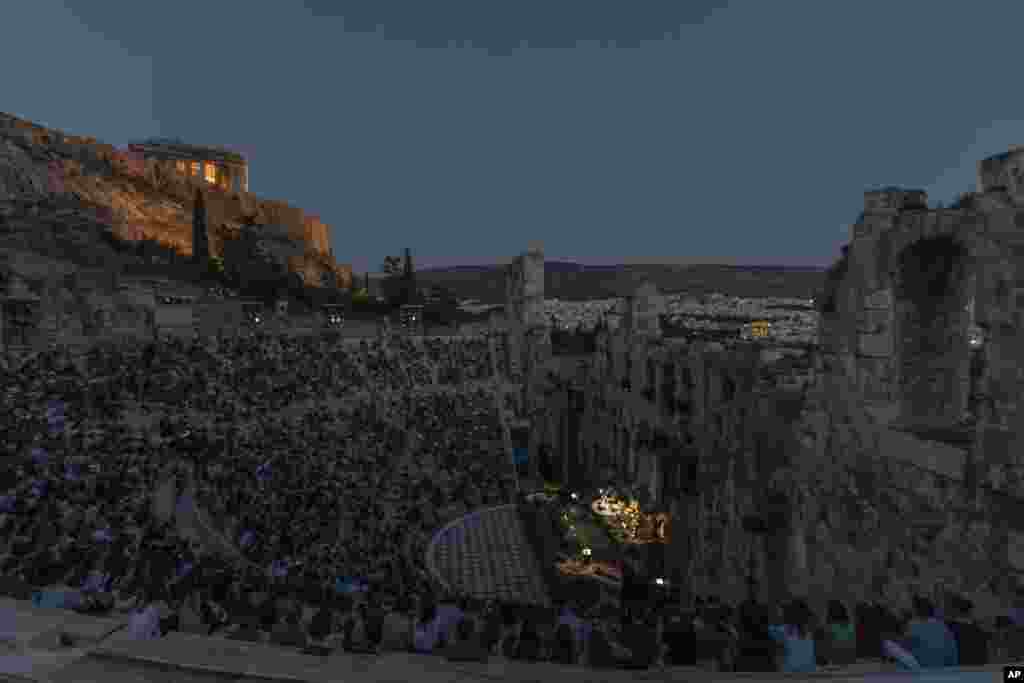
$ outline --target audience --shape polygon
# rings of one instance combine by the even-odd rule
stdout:
[[[897,640],[900,623],[878,604],[858,604],[852,617],[842,603],[832,600],[815,643],[812,612],[802,600],[788,604],[782,615],[751,598],[737,609],[701,605],[696,612],[647,611],[621,620],[583,614],[582,604],[558,603],[555,613],[495,601],[482,610],[457,596],[439,593],[422,560],[431,534],[447,520],[476,508],[509,501],[513,490],[501,444],[501,423],[490,386],[490,353],[485,340],[378,340],[329,347],[314,339],[278,339],[258,334],[204,344],[172,340],[129,348],[98,348],[79,358],[55,350],[0,369],[8,409],[0,417],[5,438],[0,466],[0,593],[92,613],[127,612],[131,637],[150,640],[172,630],[201,635],[220,632],[237,639],[302,649],[308,646],[372,653],[395,650],[442,654],[453,661],[480,662],[492,657],[606,667],[695,666],[705,662],[723,670],[813,672],[816,658],[836,666],[883,656],[882,639]],[[939,620],[930,602],[919,597],[902,643],[922,667],[986,664],[991,633],[971,619],[971,602],[956,599],[949,621]],[[236,554],[223,558],[171,523],[177,495],[192,495]],[[302,615],[307,606],[313,613],[306,629]]]

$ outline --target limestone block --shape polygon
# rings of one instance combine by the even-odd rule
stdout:
[[[1007,541],[1007,560],[1011,567],[1019,571],[1024,571],[1024,534],[1010,529]]]
[[[884,188],[879,190],[865,191],[864,196],[864,209],[865,213],[896,211],[921,207],[927,205],[927,193],[922,190],[911,190],[899,188]]]
[[[1013,454],[1012,448],[1016,439],[1015,433],[1005,429],[990,426],[983,428],[981,439],[981,455],[985,462],[994,465],[1012,462]]]
[[[890,311],[886,310],[873,309],[863,311],[858,320],[858,332],[864,334],[879,334],[888,332],[891,326],[892,317]]]
[[[885,288],[873,292],[866,297],[864,301],[864,308],[871,310],[891,310],[893,305],[893,293],[891,288]]]
[[[858,354],[870,357],[889,357],[893,355],[892,333],[888,332],[878,334],[858,334]]]

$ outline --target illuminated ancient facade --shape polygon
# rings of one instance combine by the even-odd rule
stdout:
[[[779,359],[754,344],[726,348],[717,343],[662,339],[656,327],[645,324],[645,313],[657,317],[659,307],[654,288],[642,287],[625,301],[624,325],[597,333],[595,353],[553,359],[544,372],[552,372],[544,389],[546,409],[533,421],[538,443],[538,465],[543,475],[582,491],[605,485],[629,486],[648,512],[644,519],[668,518],[667,545],[648,546],[649,566],[665,577],[686,577],[687,587],[702,591],[721,591],[742,599],[746,577],[752,574],[777,593],[784,582],[787,555],[778,550],[790,541],[783,531],[770,538],[750,533],[743,528],[743,519],[766,517],[769,504],[764,483],[784,461],[782,454],[800,450],[791,424],[797,415],[803,389],[812,379],[811,358],[805,349],[786,350],[786,379],[803,378],[786,386],[773,370]]]
[[[129,145],[129,150],[140,154],[147,160],[151,159],[162,166],[161,170],[202,181],[227,191],[248,192],[249,184],[249,172],[247,160],[237,153],[217,148],[190,145],[176,139],[151,139]]]

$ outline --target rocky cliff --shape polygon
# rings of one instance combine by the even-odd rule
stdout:
[[[152,242],[186,255],[192,254],[192,211],[197,181],[163,170],[156,164],[87,137],[72,136],[0,112],[0,247],[38,251],[47,239],[52,243],[45,254],[60,257],[61,245],[92,262],[110,258],[101,242],[105,236],[109,242]],[[295,245],[287,259],[288,270],[302,274],[307,283],[317,286],[333,277],[343,288],[351,284],[351,268],[333,261],[327,226],[321,220],[283,202],[264,199],[242,192],[229,192],[203,185],[208,215],[210,254],[222,256],[225,242],[244,228],[259,232],[262,226],[281,226]],[[48,231],[49,237],[34,233]]]

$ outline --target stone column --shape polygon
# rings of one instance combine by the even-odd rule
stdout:
[[[790,534],[789,553],[787,573],[790,581],[790,592],[798,596],[806,596],[808,588],[807,584],[808,568],[807,557],[806,528],[802,519],[794,519]]]
[[[696,536],[699,499],[693,496],[683,496],[672,501],[669,531],[670,537],[666,571],[671,577],[682,581],[681,592],[681,602],[684,607],[688,607],[692,604],[695,566],[694,545],[700,541]]]
[[[659,477],[661,473],[659,451],[652,451],[650,455],[651,460],[650,464],[649,481],[649,491],[652,501],[656,503],[659,502]]]
[[[663,360],[658,356],[655,360],[655,367],[653,393],[653,402],[655,409],[657,415],[661,415],[660,401],[662,393],[662,384],[664,372],[663,365]]]

